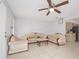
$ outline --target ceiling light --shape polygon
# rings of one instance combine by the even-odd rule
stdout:
[[[52,12],[54,11],[54,8],[50,8],[49,11]]]

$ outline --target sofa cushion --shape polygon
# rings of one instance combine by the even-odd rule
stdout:
[[[11,42],[16,41],[16,37],[14,36],[12,36],[10,40]]]
[[[9,42],[12,42],[17,41],[18,38],[12,34],[9,39]]]

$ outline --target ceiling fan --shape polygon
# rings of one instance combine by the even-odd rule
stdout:
[[[62,12],[57,9],[56,8],[56,7],[60,7],[61,6],[69,3],[69,1],[68,0],[63,2],[56,5],[53,3],[53,6],[51,0],[47,0],[49,7],[49,8],[38,9],[38,11],[47,10],[48,10],[47,15],[46,13],[47,17],[51,11],[54,11],[60,14]]]

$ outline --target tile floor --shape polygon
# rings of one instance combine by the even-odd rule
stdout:
[[[42,43],[40,47],[36,44],[31,44],[30,47],[29,51],[19,53],[11,55],[8,55],[7,59],[79,59],[79,42],[67,42],[66,45],[62,46],[58,46],[54,44],[50,43],[47,45],[44,43]]]

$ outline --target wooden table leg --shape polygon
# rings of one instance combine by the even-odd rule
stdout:
[[[39,41],[37,41],[37,42],[37,43],[39,47],[41,42]]]
[[[48,40],[46,40],[47,44],[48,46]]]

